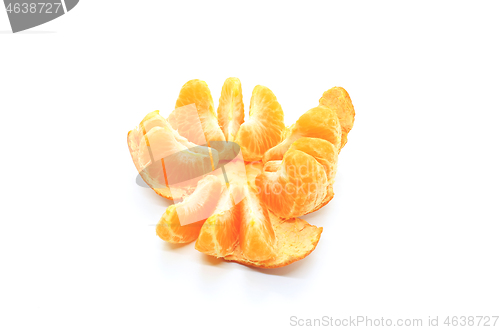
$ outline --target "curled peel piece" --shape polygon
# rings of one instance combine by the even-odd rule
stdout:
[[[172,135],[175,140],[187,148],[192,148],[198,146],[193,143],[188,141],[185,137],[181,136],[177,131],[173,129],[169,123],[160,115],[158,109],[146,115],[139,125],[140,132],[144,135],[148,132],[155,127],[165,128]]]
[[[193,149],[188,149],[176,140],[172,133],[168,129],[160,127],[152,127],[141,140],[139,147],[138,157],[140,169],[143,169],[155,162],[168,157],[172,157],[171,165],[179,168],[179,172],[183,169],[189,171],[192,166],[194,170],[201,165],[208,172],[212,167],[212,160],[207,148],[197,146]]]
[[[336,113],[328,107],[320,105],[307,111],[291,126],[287,129],[284,140],[280,143],[266,152],[263,158],[263,164],[271,160],[281,160],[291,144],[302,137],[311,137],[320,138],[329,141],[338,149],[340,149],[342,132],[339,119]]]
[[[197,187],[193,194],[186,198],[183,202],[169,206],[157,225],[156,230],[157,235],[163,240],[172,243],[188,243],[197,239],[205,219],[213,212],[221,195],[222,184],[218,178],[209,174],[199,182]],[[187,223],[183,225],[180,222]]]
[[[338,117],[341,125],[342,132],[342,136],[340,148],[343,148],[347,141],[347,136],[352,128],[354,123],[355,111],[351,100],[349,95],[345,89],[341,87],[334,87],[326,91],[322,96],[319,101],[320,105],[326,106],[334,110]]]
[[[304,220],[297,218],[281,219],[269,212],[271,224],[276,238],[276,252],[274,258],[266,260],[252,260],[246,257],[239,245],[232,254],[224,257],[225,260],[239,263],[244,265],[262,268],[276,268],[285,266],[302,259],[309,255],[316,247],[320,239],[323,228],[311,225]]]
[[[265,171],[255,179],[255,183],[259,190],[259,196],[273,213],[282,218],[297,217],[311,212],[332,198],[327,195],[334,192],[328,188],[333,182],[336,169],[336,148],[326,140],[314,138],[301,138],[292,144],[291,148],[286,152],[279,168],[273,172]]]
[[[254,161],[259,161],[267,150],[280,142],[282,133],[285,128],[283,111],[275,96],[269,88],[259,85],[254,88],[250,102],[249,119],[240,126],[235,141],[241,148],[245,161],[249,162]]]
[[[164,118],[159,115],[159,111],[153,111],[145,116],[145,117],[141,122],[139,126],[128,132],[127,141],[129,149],[134,165],[144,181],[159,195],[168,199],[173,199],[171,189],[166,184],[164,178],[162,169],[157,166],[146,169],[139,161],[139,146],[145,135],[154,127],[167,128],[167,124]],[[179,191],[175,194],[181,194],[185,193],[188,194],[188,192],[183,191]],[[190,190],[190,192],[194,191],[194,188]]]
[[[171,133],[166,129],[158,127],[154,127],[146,134],[139,145],[138,160],[141,172],[148,172],[151,178],[154,178],[161,188],[168,186],[171,190],[173,199],[181,199],[185,197],[187,193],[198,182],[193,182],[193,178],[201,177],[203,175],[212,171],[212,164],[215,158],[217,162],[217,154],[215,150],[210,153],[208,148],[197,147],[193,149],[188,149],[174,139]],[[181,191],[186,189],[186,193],[175,193]],[[173,188],[174,184],[176,189],[174,192]]]
[[[157,194],[168,199],[181,199],[192,193],[196,186],[196,182],[189,181],[184,185],[169,186],[168,181],[175,182],[180,182],[186,179],[191,179],[194,172],[203,174],[212,171],[213,165],[217,166],[218,160],[218,152],[205,146],[199,146],[180,136],[158,112],[154,111],[148,114],[141,122],[139,126],[128,133],[127,139],[130,153],[137,170],[143,179]],[[182,178],[183,174],[187,178]]]
[[[241,81],[237,78],[228,78],[224,83],[219,101],[217,112],[219,125],[221,128],[227,141],[234,141],[240,126],[244,120],[244,107],[243,103]]]

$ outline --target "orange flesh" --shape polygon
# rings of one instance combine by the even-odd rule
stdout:
[[[247,162],[260,160],[266,151],[280,142],[282,133],[285,128],[284,123],[284,115],[281,106],[278,102],[275,95],[267,88],[262,86],[256,86],[253,91],[250,103],[249,119],[241,125],[234,141],[239,144],[242,150],[243,156]]]
[[[235,262],[249,266],[264,268],[276,268],[285,266],[302,259],[309,255],[316,247],[320,239],[323,228],[314,226],[309,224],[304,220],[296,218],[285,219],[281,219],[269,212],[272,227],[275,234],[277,243],[275,257],[267,260],[254,260],[247,258],[239,246],[235,249],[231,255],[224,257],[225,260]]]
[[[198,251],[217,257],[223,257],[233,252],[238,243],[240,223],[240,207],[234,207],[232,195],[235,194],[234,187],[229,188],[231,189],[226,189],[221,197],[213,215],[209,217],[203,226],[196,242],[195,247]]]
[[[263,162],[265,163],[270,160],[281,160],[292,143],[302,137],[309,137],[320,138],[330,142],[338,149],[340,149],[342,132],[341,129],[340,122],[335,112],[325,106],[319,106],[309,110],[298,119],[297,122],[287,129],[287,134],[285,138],[281,143],[267,151],[263,158]]]
[[[178,204],[169,206],[157,225],[156,230],[157,235],[162,239],[171,243],[188,243],[196,240],[206,218],[205,214],[211,214],[215,208],[221,193],[221,182],[217,177],[209,175],[200,181],[195,191],[184,201]],[[192,222],[182,226],[179,217]]]
[[[286,153],[280,169],[275,172],[264,172],[256,178],[255,183],[260,190],[260,197],[271,211],[280,217],[284,218],[301,216],[309,212],[322,202],[326,195],[326,191],[328,184],[326,173],[322,165],[312,156],[300,150],[296,150]]]
[[[237,133],[244,120],[244,108],[242,96],[242,89],[240,80],[237,78],[228,78],[224,83],[217,111],[218,121],[221,128],[227,141],[234,141]]]
[[[315,138],[300,138],[293,143],[285,154],[283,161],[272,161],[264,164],[264,171],[261,175],[256,177],[255,182],[261,192],[260,196],[269,209],[278,216],[283,218],[300,216],[314,211],[327,204],[333,197],[333,191],[332,186],[335,178],[338,155],[336,146],[326,140]]]
[[[254,193],[247,189],[246,197],[240,204],[242,212],[240,230],[240,247],[243,255],[247,260],[259,261],[271,259],[276,256],[276,237],[266,208]]]

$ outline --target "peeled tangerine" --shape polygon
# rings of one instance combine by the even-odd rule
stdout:
[[[165,119],[156,111],[150,113],[141,121],[140,126],[128,133],[128,145],[134,164],[146,183],[164,198],[179,200],[176,204],[169,206],[156,227],[157,235],[169,243],[188,243],[196,240],[195,248],[205,254],[251,266],[266,268],[281,267],[304,258],[314,250],[323,230],[297,218],[320,208],[332,199],[339,152],[346,142],[354,121],[354,110],[349,96],[343,88],[335,87],[324,93],[317,106],[304,113],[292,126],[285,128],[283,110],[271,90],[262,86],[255,86],[250,100],[249,117],[245,123],[241,82],[236,78],[228,78],[224,83],[216,114],[211,94],[206,83],[200,80],[191,80],[182,87],[173,112]],[[246,165],[243,174],[239,169],[244,159]],[[243,160],[234,157],[241,150]]]

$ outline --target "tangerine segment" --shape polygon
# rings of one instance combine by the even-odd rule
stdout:
[[[252,162],[245,165],[246,174],[247,178],[247,183],[249,186],[253,191],[257,191],[257,188],[255,184],[255,178],[262,173],[263,169],[263,165],[262,162],[258,161],[259,162]]]
[[[340,150],[342,132],[340,122],[335,112],[325,106],[320,105],[307,111],[291,126],[286,131],[285,139],[280,143],[266,152],[263,158],[263,164],[270,160],[281,160],[292,143],[302,137],[311,137],[320,138],[329,141]]]
[[[345,89],[341,87],[334,87],[325,92],[319,101],[320,105],[327,106],[335,111],[339,119],[342,129],[342,136],[340,148],[343,148],[347,141],[347,136],[349,132],[352,128],[354,123],[355,111],[351,100],[349,95]]]
[[[328,183],[326,195],[321,204],[308,213],[316,211],[330,202],[334,195],[333,190],[333,185],[335,177],[337,171],[338,153],[334,145],[326,140],[314,138],[300,138],[290,146],[289,150],[301,150],[311,155],[324,167],[326,175],[327,175]],[[281,168],[282,161],[269,161],[265,163],[263,170],[267,172],[275,172]]]
[[[336,146],[329,142],[325,140],[317,138],[299,138],[290,146],[289,151],[298,150],[305,152],[313,157],[324,167],[329,183],[333,184],[337,170],[338,156],[338,150]]]
[[[235,142],[240,145],[244,158],[247,162],[260,160],[266,151],[280,142],[283,130],[285,129],[283,111],[275,96],[269,88],[259,85],[254,88],[250,102],[249,119],[241,125],[236,136]]]
[[[309,255],[316,247],[320,239],[323,228],[311,225],[304,220],[298,218],[282,219],[269,212],[270,221],[276,236],[277,245],[276,250],[276,255],[273,259],[257,261],[246,258],[241,248],[238,246],[231,255],[225,256],[224,259],[230,261],[250,266],[262,268],[276,268],[285,266],[302,259]]]
[[[239,205],[241,209],[240,242],[239,246],[242,254],[246,259],[254,261],[260,261],[272,259],[276,258],[277,246],[276,237],[269,217],[269,213],[266,207],[258,198],[247,186],[246,192],[246,196]]]
[[[289,150],[302,150],[313,156],[319,163],[323,165],[328,181],[328,187],[327,185],[326,195],[321,203],[308,214],[321,208],[330,202],[334,198],[333,185],[337,171],[338,155],[338,149],[331,143],[325,140],[313,138],[300,138],[291,145]],[[271,163],[274,161],[271,161],[265,164]]]
[[[305,138],[308,140],[301,140],[292,148],[285,153],[281,166],[276,172],[269,172],[265,171],[255,178],[255,183],[259,190],[259,196],[271,211],[282,218],[296,217],[309,213],[324,201],[328,192],[327,188],[330,183],[327,171],[331,172],[328,166],[326,171],[323,164],[327,162],[329,158],[318,157],[318,152],[328,148],[328,142],[321,139]],[[330,148],[330,152],[334,152],[334,148]]]
[[[222,185],[219,179],[211,175],[207,175],[204,179],[200,180],[197,187],[193,193],[182,202],[169,206],[157,225],[156,232],[161,239],[171,243],[188,243],[193,241],[197,238],[205,220],[214,210],[220,197]],[[189,224],[181,225],[181,221]]]
[[[179,143],[186,147],[194,150],[198,149],[199,150],[204,150],[201,148],[196,148],[199,146],[196,144],[191,142],[186,138],[180,135],[177,130],[174,130],[171,125],[167,122],[165,118],[160,115],[158,109],[146,115],[144,119],[140,122],[139,129],[143,134],[145,134],[155,127],[159,127],[167,129]]]
[[[207,84],[203,81],[196,79],[187,82],[181,89],[176,104],[176,109],[168,116],[168,121],[174,129],[178,130],[179,134],[185,137],[190,141],[198,145],[202,145],[206,144],[210,147],[213,141],[221,142],[226,140],[217,120],[214,109],[213,100]],[[218,143],[215,147],[219,153],[219,159],[224,160],[230,160],[234,154],[233,146],[222,143]],[[196,109],[192,108],[193,104]]]
[[[182,116],[182,112],[176,112],[175,110],[169,115],[168,120],[174,129],[178,130],[180,134],[195,144],[202,145],[210,141],[224,141],[223,134],[218,125],[211,94],[206,82],[196,79],[189,81],[182,87],[175,105],[175,109],[189,105],[195,104],[198,118],[189,117],[185,118]],[[196,135],[191,131],[192,127],[201,121],[203,132],[203,136]]]
[[[280,160],[273,160],[275,161],[270,161],[266,162],[263,168],[264,171],[269,172],[275,172],[281,168],[282,161]]]
[[[195,245],[195,248],[199,251],[212,256],[221,257],[231,254],[237,246],[239,239],[241,208],[234,205],[234,200],[236,195],[240,194],[240,186],[235,185],[231,185],[229,189],[225,189],[213,213],[205,222],[202,227]]]
[[[332,184],[329,184],[327,187],[326,195],[322,202],[312,210],[309,212],[305,214],[308,214],[314,212],[318,210],[329,203],[333,198],[334,197],[333,186]]]
[[[160,127],[166,127],[167,125],[165,118],[164,118],[159,114],[159,110],[158,110],[148,113],[140,123],[139,126],[143,132],[144,134],[152,128],[157,126]]]
[[[258,261],[266,260],[274,258],[276,254],[276,239],[273,228],[270,221],[268,211],[255,194],[251,193],[247,185],[243,186],[231,185],[229,192],[222,197],[213,215],[204,224],[194,247],[199,251],[215,257],[224,257],[232,254],[236,248],[240,249],[242,254],[249,260]],[[242,200],[235,204],[234,200]]]
[[[220,126],[227,141],[234,141],[240,126],[244,120],[244,107],[243,103],[241,81],[237,78],[227,78],[223,85],[218,107],[217,111],[219,127]]]

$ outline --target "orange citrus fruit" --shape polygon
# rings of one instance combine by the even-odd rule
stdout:
[[[206,83],[197,79],[189,81],[182,87],[174,109],[166,120],[157,110],[147,114],[137,127],[129,132],[127,138],[130,153],[137,170],[147,184],[161,196],[179,201],[167,208],[156,228],[157,235],[165,241],[173,243],[186,243],[194,241],[197,250],[211,256],[254,267],[267,268],[281,267],[307,257],[316,247],[323,230],[297,217],[319,210],[332,199],[339,152],[346,143],[347,135],[352,128],[355,114],[350,97],[342,87],[335,87],[325,92],[316,107],[306,112],[290,127],[285,128],[283,111],[274,94],[267,87],[256,86],[252,93],[249,109],[249,118],[245,122],[241,82],[236,78],[228,78],[223,85],[216,114],[211,93]]]

